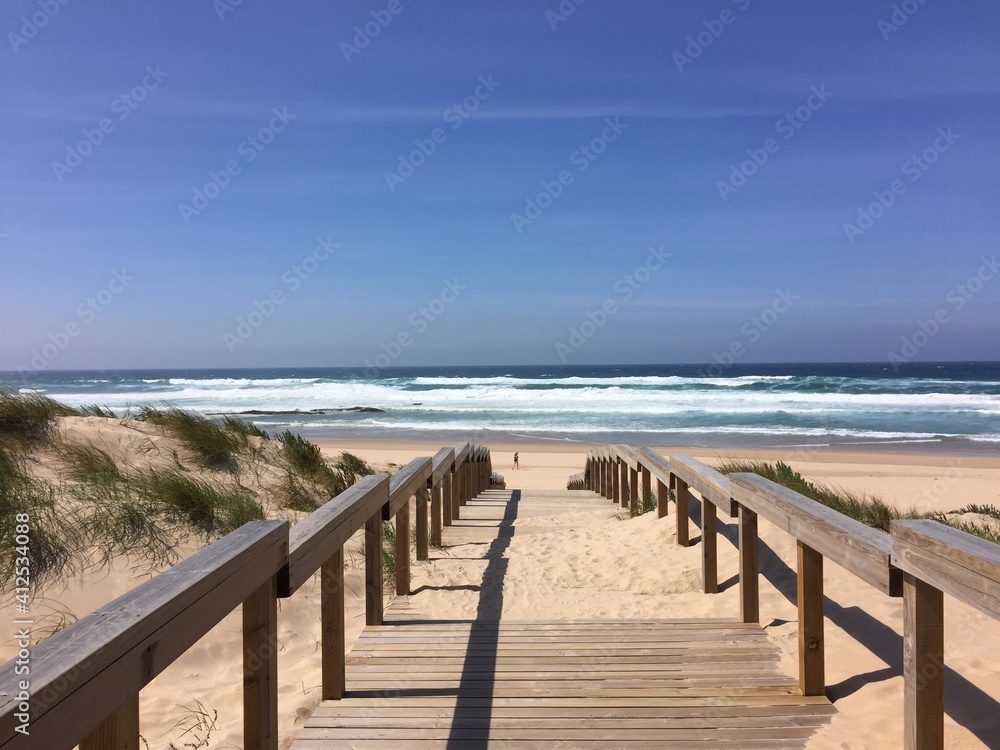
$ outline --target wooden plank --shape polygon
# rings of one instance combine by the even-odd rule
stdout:
[[[797,587],[799,670],[800,687],[804,695],[823,695],[825,691],[824,612],[823,597],[823,556],[800,541],[797,544]]]
[[[653,478],[664,484],[669,486],[670,463],[668,458],[662,456],[647,448],[642,447],[636,450],[643,465],[651,474]]]
[[[759,611],[758,527],[757,514],[745,507],[740,506],[738,513],[738,535],[740,602],[740,617],[743,622],[758,623],[760,618]]]
[[[904,576],[904,635],[903,639],[904,705],[904,750],[941,750],[944,746],[944,661],[943,594],[939,589],[907,572]]]
[[[616,453],[620,463],[627,465],[629,469],[637,471],[643,462],[635,449],[627,445],[616,445]]]
[[[629,479],[628,474],[629,470],[629,466],[626,460],[619,458],[619,465],[620,502],[622,508],[630,507],[631,501],[630,499],[633,488],[629,488]]]
[[[389,476],[375,475],[362,478],[355,484],[297,523],[290,530],[288,563],[279,575],[278,586],[279,596],[284,598],[292,595],[328,560],[332,551],[342,546],[362,527],[370,516],[389,501]]]
[[[717,507],[712,503],[703,497],[702,502],[702,553],[703,593],[712,594],[718,593],[718,568],[717,549],[718,545],[717,524]]]
[[[994,618],[1000,618],[1000,546],[932,520],[892,521],[891,532],[891,561],[894,566],[934,585],[939,589]]]
[[[242,609],[243,629],[243,670],[244,746],[245,750],[278,750],[278,737],[277,610],[276,582],[273,575],[256,591],[244,601]]]
[[[468,457],[472,447],[470,443],[460,443],[455,446],[454,451],[454,457],[455,465],[457,466],[465,462]]]
[[[384,603],[382,557],[382,540],[383,536],[382,519],[382,509],[375,513],[369,518],[365,526],[365,536],[366,618],[366,624],[370,626],[382,624]]]
[[[139,705],[139,697],[137,692],[106,719],[102,722],[100,726],[80,743],[80,750],[140,750]]]
[[[730,487],[736,501],[782,529],[884,593],[894,596],[901,595],[901,572],[890,565],[891,543],[888,535],[833,510],[822,504],[757,475],[744,473],[730,475]]]
[[[404,504],[408,504],[411,497],[416,493],[419,488],[424,487],[432,472],[432,462],[430,458],[422,457],[414,459],[390,478],[389,495],[389,518],[383,518],[387,520],[397,514]]]
[[[73,747],[240,604],[285,564],[288,546],[287,522],[257,521],[245,525],[35,646],[32,651],[32,717],[30,738],[15,732],[17,703],[17,677],[13,660],[0,669],[0,697],[4,705],[0,714],[0,742],[4,748],[41,747]]]
[[[443,447],[434,456],[432,460],[432,480],[435,484],[451,472],[455,459],[455,449],[452,447]]]
[[[685,481],[689,487],[695,489],[703,498],[707,499],[732,518],[737,517],[737,510],[732,498],[729,479],[724,475],[692,457],[682,454],[671,454],[670,459],[671,472]]]
[[[345,638],[346,626],[344,580],[344,547],[340,547],[321,568],[321,642],[322,700],[340,700],[345,690],[346,672]]]

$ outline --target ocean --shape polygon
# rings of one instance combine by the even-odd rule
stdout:
[[[864,364],[790,364],[715,366],[547,366],[402,368],[372,376],[359,369],[336,368],[39,372],[30,374],[0,373],[0,388],[35,389],[71,406],[97,404],[121,413],[137,406],[170,404],[210,415],[235,414],[271,431],[294,430],[311,439],[413,439],[435,441],[604,443],[717,448],[824,446],[966,453],[995,453],[1000,447],[1000,363],[911,363],[894,367],[884,362]]]

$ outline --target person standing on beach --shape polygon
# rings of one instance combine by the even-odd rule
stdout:
[[[515,452],[513,458],[513,464],[512,469],[518,469],[519,471],[519,456],[517,452]]]

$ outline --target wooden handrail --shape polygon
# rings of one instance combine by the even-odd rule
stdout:
[[[137,693],[242,602],[259,600],[261,588],[274,592],[274,578],[287,561],[289,532],[287,521],[257,521],[245,525],[33,647],[31,655],[30,736],[15,732],[19,702],[16,687],[19,681],[13,660],[0,668],[0,746],[5,750],[24,748],[69,749],[83,741],[125,705],[138,743]],[[276,697],[252,691],[245,695],[245,709],[258,711],[262,701],[269,715],[247,716],[247,723],[254,722],[257,742],[248,742],[246,748],[277,747]],[[252,654],[254,677],[266,692],[274,685],[277,643],[265,636]]]
[[[689,456],[673,454],[666,458],[644,448],[610,445],[588,450],[585,472],[571,478],[624,505],[637,470],[655,477],[664,495],[668,479],[677,494],[677,543],[686,545],[688,488],[698,491],[702,500],[702,551],[705,592],[714,592],[717,578],[715,545],[717,508],[738,519],[739,574],[741,619],[759,622],[758,515],[795,537],[798,562],[799,655],[800,687],[804,695],[818,695],[825,691],[823,584],[823,561],[827,557],[887,595],[904,598],[905,747],[909,750],[940,750],[943,746],[943,592],[948,594],[992,617],[1000,620],[1000,546],[931,520],[893,521],[888,535],[756,474],[722,474]]]
[[[862,580],[890,596],[899,597],[902,592],[900,571],[890,565],[891,544],[888,535],[774,482],[754,474],[739,473],[730,475],[731,489],[736,502],[786,531],[798,540],[845,568]]]
[[[382,553],[382,521],[397,517],[397,590],[409,591],[409,498],[415,497],[418,516],[418,558],[427,545],[427,493],[440,491],[451,502],[452,481],[464,476],[462,488],[482,488],[484,471],[491,466],[487,447],[467,445],[439,450],[434,459],[417,458],[394,476],[366,476],[289,529],[287,521],[250,522],[31,649],[30,695],[25,700],[14,660],[0,667],[0,749],[69,748],[81,743],[88,750],[115,750],[139,746],[139,690],[242,603],[244,670],[244,747],[248,750],[276,750],[278,741],[277,714],[277,598],[292,596],[318,569],[321,573],[322,699],[342,698],[345,673],[344,544],[360,529],[365,528],[366,623],[381,624],[383,608]],[[30,713],[29,735],[16,731],[26,702]]]
[[[943,592],[952,596],[995,619],[1000,619],[1000,546],[931,520],[892,521],[891,528],[891,562],[903,572],[904,624],[904,747],[908,750],[940,750],[944,745],[944,620]]]
[[[363,528],[370,517],[380,512],[389,501],[390,478],[385,475],[374,475],[361,478],[358,482],[297,523],[291,530],[287,565],[283,567],[278,580],[278,595],[282,598],[290,597],[329,559],[331,552],[343,546],[355,533]]]

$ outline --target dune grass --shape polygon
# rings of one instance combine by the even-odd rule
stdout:
[[[224,416],[222,427],[223,429],[236,435],[242,439],[245,444],[249,438],[260,438],[265,441],[270,439],[270,435],[266,432],[250,422],[236,417],[228,416]]]
[[[823,504],[843,514],[884,532],[888,532],[892,520],[920,518],[940,518],[936,515],[921,514],[914,509],[900,511],[877,496],[835,488],[809,481],[782,461],[774,463],[750,460],[729,460],[714,468],[724,474],[747,472],[757,474]]]
[[[0,390],[0,436],[20,442],[26,446],[49,439],[53,435],[57,417],[76,415],[73,410],[44,395],[36,393],[16,393]]]
[[[888,534],[892,520],[922,519],[933,520],[995,543],[1000,543],[1000,530],[990,525],[948,518],[953,514],[975,513],[1000,519],[1000,509],[990,505],[971,504],[946,514],[938,512],[922,513],[913,508],[902,512],[879,497],[865,493],[858,493],[809,481],[782,461],[774,463],[749,460],[727,460],[715,468],[723,474],[744,472],[755,473],[825,505],[843,514]]]
[[[112,409],[94,404],[95,405],[85,405],[77,408],[77,412],[80,416],[91,417],[96,417],[108,419],[118,419],[118,416]]]
[[[276,437],[281,446],[287,469],[284,484],[284,491],[286,495],[286,507],[299,510],[313,510],[317,505],[316,501],[306,499],[304,483],[311,482],[319,485],[327,495],[321,502],[339,494],[356,482],[358,478],[372,474],[373,470],[367,463],[355,455],[347,452],[342,453],[335,464],[331,466],[318,446],[296,433],[287,430]]]
[[[236,459],[241,447],[241,441],[238,434],[224,428],[204,416],[172,406],[162,409],[145,406],[140,409],[137,419],[162,428],[164,432],[177,439],[194,454],[196,461],[204,468],[227,470],[233,470],[236,465]]]
[[[74,553],[79,546],[80,540],[73,513],[56,508],[57,491],[52,484],[30,475],[22,445],[17,440],[0,438],[0,547],[8,552],[0,556],[0,584],[7,590],[12,589],[16,576],[18,556],[27,556],[32,588],[36,587],[73,569],[76,561]],[[28,545],[18,545],[19,525],[27,527]],[[13,554],[20,547],[26,547],[27,555]]]
[[[224,535],[248,522],[266,518],[262,505],[240,489],[215,485],[198,479],[180,470],[148,468],[136,472],[132,479],[136,493],[144,503],[171,521],[187,524],[209,537]]]
[[[119,468],[112,457],[105,451],[95,446],[79,443],[61,442],[58,446],[58,454],[65,466],[66,474],[74,481],[84,483],[102,483],[118,481],[122,476]]]

